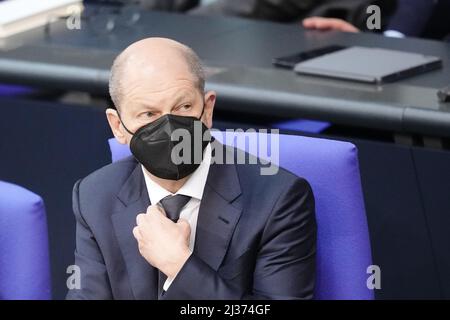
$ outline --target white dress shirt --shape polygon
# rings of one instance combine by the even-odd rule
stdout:
[[[142,165],[145,182],[147,188],[150,201],[152,205],[159,203],[159,201],[167,196],[180,194],[192,197],[189,201],[182,209],[180,213],[180,218],[186,220],[189,224],[191,229],[189,245],[189,250],[194,251],[195,238],[199,209],[211,162],[211,146],[209,143],[205,149],[203,159],[199,166],[191,175],[180,189],[174,194],[162,187],[150,178],[150,177]],[[166,291],[174,279],[167,278],[163,286],[163,290]]]
[[[384,36],[398,38],[405,38],[405,35],[402,33],[398,31],[394,30],[387,30],[383,32]]]

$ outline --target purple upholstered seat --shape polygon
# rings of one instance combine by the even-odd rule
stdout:
[[[0,299],[29,299],[38,300],[51,298],[50,283],[50,273],[46,216],[43,200],[37,195],[23,188],[16,185],[0,181]]]
[[[30,94],[36,91],[36,90],[30,87],[16,85],[0,84],[0,96],[6,96],[8,97],[13,96],[17,96]]]
[[[367,288],[367,267],[372,264],[371,249],[360,178],[359,167],[356,147],[351,143],[292,135],[279,135],[279,166],[307,179],[311,185],[316,199],[316,217],[318,226],[316,283],[315,298],[320,300],[339,299],[360,299],[369,300],[374,298],[374,293]],[[228,133],[214,132],[214,137],[228,145],[235,145],[234,137],[244,134],[254,138],[267,138],[266,134],[246,133]],[[131,154],[128,146],[119,144],[115,139],[110,139],[109,143],[112,154],[112,160],[116,161]],[[249,150],[245,143],[237,146],[242,149]]]
[[[271,127],[276,129],[294,131],[298,132],[315,133],[320,133],[331,126],[331,123],[322,121],[303,119],[294,119],[290,120],[286,120],[277,122],[271,124]]]

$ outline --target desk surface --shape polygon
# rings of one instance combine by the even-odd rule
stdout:
[[[101,22],[82,21],[81,30],[67,30],[64,21],[55,22],[46,28],[39,28],[10,38],[0,43],[0,81],[36,85],[45,85],[56,88],[87,91],[99,94],[106,94],[110,66],[116,54],[132,42],[150,36],[170,37],[191,46],[209,66],[208,88],[217,90],[222,101],[232,101],[226,107],[258,114],[277,114],[289,117],[305,117],[330,121],[341,124],[450,138],[450,104],[438,103],[436,90],[450,84],[450,44],[420,39],[392,39],[373,34],[352,34],[332,32],[305,31],[297,25],[289,25],[233,18],[201,17],[159,12],[144,12],[137,23],[131,26],[121,25],[109,33],[102,31]],[[444,68],[391,84],[380,86],[302,76],[272,67],[272,58],[308,49],[324,46],[330,44],[357,45],[389,48],[440,56],[443,60]]]

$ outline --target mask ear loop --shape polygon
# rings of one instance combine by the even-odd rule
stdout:
[[[128,129],[125,125],[120,115],[119,111],[116,110],[117,113],[120,121],[122,125],[128,133],[134,136],[134,133],[133,133],[129,130]]]
[[[205,107],[205,103],[204,101],[202,111],[200,117],[196,118],[199,120],[197,121],[201,121],[201,117],[203,116]],[[215,138],[211,135],[210,134],[211,140],[212,142]]]
[[[203,116],[205,107],[205,103],[204,101],[202,111],[200,115],[197,119],[197,120],[201,121],[201,117]]]

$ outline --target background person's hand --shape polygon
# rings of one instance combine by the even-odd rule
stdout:
[[[359,29],[347,22],[341,19],[332,18],[316,17],[305,18],[302,22],[303,27],[307,29],[326,30],[333,30],[347,32],[359,32]]]
[[[150,264],[158,269],[162,272],[169,278],[174,278],[192,253],[189,248],[190,226],[186,220],[180,219],[175,223],[166,217],[163,209],[158,206],[154,205],[148,207],[147,212],[138,215],[136,219],[137,225],[133,230],[133,234],[137,240],[140,253]]]

